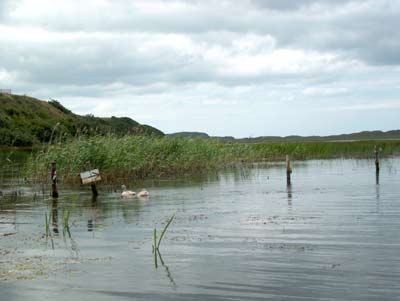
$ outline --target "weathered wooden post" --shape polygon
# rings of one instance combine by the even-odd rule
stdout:
[[[381,149],[379,147],[379,150],[376,144],[374,147],[375,160],[376,174],[379,174],[379,153]]]
[[[53,161],[51,164],[51,171],[52,189],[52,197],[54,198],[58,198],[59,195],[57,189],[57,176],[56,165],[56,161]]]
[[[95,183],[101,180],[101,178],[100,173],[98,169],[94,169],[94,170],[87,171],[80,174],[81,184],[86,185],[86,184],[90,184],[91,186],[92,194],[95,198],[96,197],[98,196],[98,192]]]
[[[291,177],[292,169],[291,167],[289,155],[286,155],[286,169],[287,181],[287,185],[291,185]]]

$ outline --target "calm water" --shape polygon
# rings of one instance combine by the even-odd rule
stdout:
[[[147,199],[120,199],[119,194],[102,191],[97,200],[92,200],[88,189],[60,187],[61,197],[57,202],[47,198],[33,198],[31,188],[23,186],[16,202],[5,196],[0,201],[0,233],[17,233],[0,238],[0,300],[142,300],[400,300],[400,158],[382,160],[379,185],[375,176],[373,160],[332,160],[295,162],[291,188],[286,186],[284,165],[269,164],[223,172],[212,176],[143,183],[152,195]],[[160,247],[162,257],[156,269],[152,250],[153,229],[157,228],[160,233],[166,222],[173,214],[177,214]],[[54,246],[45,236],[45,212],[53,214],[51,228]],[[70,209],[70,236],[63,234],[62,215]],[[10,190],[10,183],[3,179],[2,192]],[[141,188],[124,183],[131,189]]]

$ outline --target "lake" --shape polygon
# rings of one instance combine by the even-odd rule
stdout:
[[[144,182],[135,186],[131,183],[120,183],[135,191],[145,186],[150,192],[150,198],[120,199],[120,192],[112,192],[98,185],[100,196],[93,200],[88,187],[59,187],[60,198],[55,200],[43,195],[20,180],[16,185],[8,176],[2,176],[0,204],[0,233],[11,235],[0,237],[0,300],[7,300],[166,300],[400,300],[400,158],[381,159],[381,172],[377,180],[373,160],[328,160],[298,161],[293,164],[292,185],[287,188],[284,164],[266,163],[226,170],[206,176]],[[161,257],[152,253],[154,227],[160,234],[169,218],[175,214],[175,218],[167,230],[160,247]],[[46,237],[45,214],[51,219],[49,226],[51,236]],[[65,231],[62,220],[69,213],[69,234]],[[18,187],[18,193],[15,197],[10,194],[14,187]]]

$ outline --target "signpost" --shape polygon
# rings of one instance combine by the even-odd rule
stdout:
[[[91,185],[91,189],[94,197],[96,197],[98,194],[97,190],[96,185],[95,183],[101,180],[101,178],[100,173],[98,169],[92,169],[94,170],[87,171],[80,173],[81,184],[83,185],[87,185],[89,184]]]

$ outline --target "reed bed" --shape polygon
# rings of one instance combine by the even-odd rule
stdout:
[[[34,153],[27,161],[27,176],[36,179],[48,179],[49,166],[52,161],[56,161],[58,177],[65,183],[79,183],[78,173],[91,168],[99,168],[102,174],[103,182],[112,183],[117,179],[124,178],[141,179],[200,173],[232,165],[238,162],[249,162],[283,160],[286,154],[290,155],[292,159],[304,159],[348,157],[365,158],[373,158],[373,145],[378,144],[382,149],[382,156],[400,154],[400,141],[378,141],[335,142],[275,143],[252,144],[236,143],[224,143],[214,140],[192,139],[185,138],[133,136],[118,137],[110,136],[83,137],[60,143],[48,145],[41,151]]]

